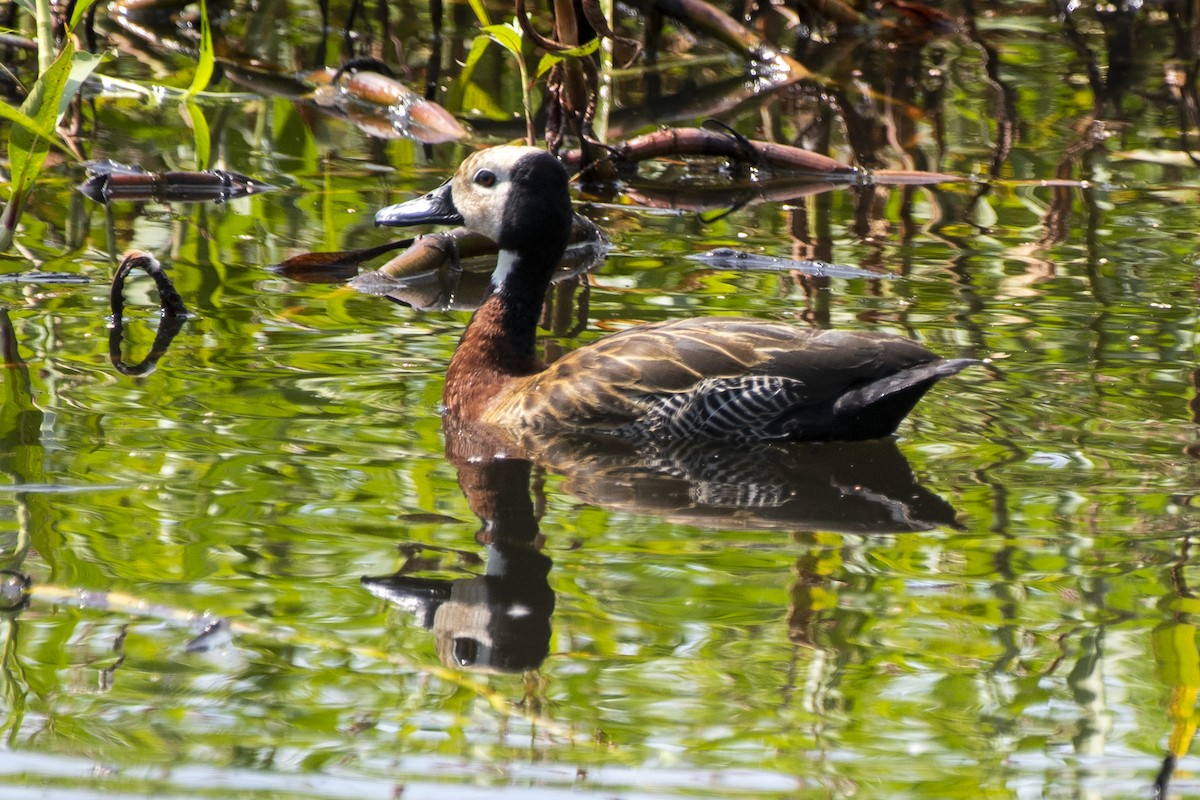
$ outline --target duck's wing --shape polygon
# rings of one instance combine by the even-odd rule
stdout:
[[[508,426],[533,419],[543,428],[610,430],[629,435],[702,436],[710,438],[872,438],[892,432],[849,435],[838,426],[833,405],[856,390],[860,399],[881,400],[904,390],[904,371],[939,361],[932,353],[912,341],[889,334],[811,330],[780,323],[730,318],[701,318],[643,326],[622,332],[567,354],[544,371],[519,382],[487,412],[487,421]],[[939,375],[920,377],[923,387],[891,425],[891,429]],[[888,378],[894,384],[872,395],[866,387]],[[861,417],[864,403],[844,403],[848,411]]]

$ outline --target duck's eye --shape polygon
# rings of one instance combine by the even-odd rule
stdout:
[[[497,176],[491,170],[485,169],[481,169],[474,174],[473,178],[473,182],[478,185],[485,188],[490,188],[496,184]]]

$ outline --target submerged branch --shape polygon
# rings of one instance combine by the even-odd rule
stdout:
[[[125,256],[115,275],[110,293],[112,319],[109,337],[109,353],[112,364],[121,374],[138,377],[149,375],[155,370],[159,359],[163,356],[186,320],[188,313],[183,301],[158,261],[150,254],[137,250],[131,250]],[[154,279],[159,295],[162,317],[151,349],[142,361],[131,367],[122,357],[124,299],[123,294],[124,283],[129,274],[136,268],[141,268]]]
[[[495,265],[498,246],[486,237],[458,228],[446,232],[420,237],[405,251],[376,271],[365,272],[348,282],[351,287],[362,293],[383,296],[417,309],[449,308],[474,309],[490,293],[490,274]],[[558,282],[586,271],[601,263],[608,252],[609,242],[600,229],[588,219],[576,213],[569,246],[551,282]],[[464,265],[464,261],[479,259],[478,265]]]
[[[755,166],[821,175],[855,175],[859,169],[823,155],[791,146],[756,140],[750,140],[723,132],[691,128],[668,128],[631,139],[624,143],[608,148],[609,154],[606,160],[613,163],[629,165],[666,156],[715,156],[743,161],[755,161]],[[583,168],[581,151],[571,151],[564,155],[564,162],[570,167]]]

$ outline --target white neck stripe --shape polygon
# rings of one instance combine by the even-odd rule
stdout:
[[[514,251],[508,250],[501,250],[498,257],[497,264],[492,274],[491,283],[494,289],[498,289],[503,286],[504,282],[511,273],[517,259],[517,255]]]

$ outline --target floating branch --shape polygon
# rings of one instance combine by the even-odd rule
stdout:
[[[327,68],[296,74],[277,64],[267,63],[244,54],[226,52],[217,59],[224,76],[237,84],[267,96],[279,96],[313,105],[328,113],[346,118],[367,134],[384,139],[409,138],[429,145],[466,138],[468,131],[448,111],[409,88],[391,76],[388,67],[376,59],[354,59],[338,69]],[[153,44],[157,50],[179,51],[195,58],[200,55],[192,43],[179,41],[177,29],[158,30],[160,16],[131,8],[129,4],[117,5],[113,19],[127,31]],[[141,0],[133,0],[140,9]]]
[[[91,283],[87,276],[63,272],[48,272],[34,269],[26,272],[0,274],[0,284],[56,285],[78,285]]]
[[[410,138],[428,145],[461,140],[469,135],[467,129],[444,108],[379,70],[387,69],[374,59],[353,61],[336,70],[330,68],[304,73],[301,78],[316,87],[309,99],[320,108],[342,114],[366,133],[381,138]],[[365,66],[374,66],[373,71]]]
[[[469,232],[464,228],[457,228],[443,233],[420,237],[405,251],[380,268],[379,274],[391,278],[402,278],[435,271],[451,265],[454,259],[464,260],[478,257],[495,256],[500,251],[496,243],[481,235]],[[576,214],[573,221],[570,239],[571,246],[589,246],[607,251],[608,241],[604,234],[591,220]]]
[[[683,185],[677,182],[637,182],[620,186],[620,195],[639,207],[701,213],[724,209],[726,213],[751,204],[773,202],[788,202],[855,185],[850,182],[805,177],[786,180],[761,180]]]
[[[897,277],[889,273],[878,273],[846,265],[833,264],[818,260],[797,260],[752,253],[731,248],[718,248],[713,250],[688,256],[688,258],[711,266],[735,270],[778,271],[796,271],[817,277],[885,279]]]
[[[914,170],[872,170],[863,172],[863,184],[904,186],[927,185],[942,183],[954,183],[966,181],[965,177],[943,173]]]
[[[114,317],[119,317],[124,310],[123,285],[128,275],[134,268],[141,268],[154,279],[159,293],[162,312],[165,317],[186,317],[188,312],[181,298],[158,261],[154,256],[139,250],[131,250],[124,257],[115,275],[110,295],[110,301]]]
[[[175,171],[151,173],[139,167],[126,165],[105,159],[86,163],[90,177],[78,187],[83,194],[100,204],[115,201],[202,202],[221,203],[245,196],[273,190],[277,187],[235,172],[219,170],[197,172]]]
[[[293,280],[310,283],[340,283],[353,276],[357,271],[359,265],[378,256],[413,244],[414,240],[410,238],[372,247],[346,251],[320,252],[307,252],[288,259],[272,267],[275,272]]]
[[[150,254],[137,250],[131,250],[124,257],[115,275],[110,293],[112,317],[109,339],[109,355],[114,367],[122,374],[132,376],[143,376],[151,374],[181,328],[188,314],[181,298],[158,261]],[[123,289],[125,280],[135,268],[142,268],[154,279],[159,295],[162,317],[151,350],[142,361],[133,366],[127,365],[122,356],[124,298]]]
[[[761,167],[826,177],[839,175],[851,178],[861,173],[859,169],[826,156],[796,147],[755,140],[750,140],[721,131],[706,130],[698,128],[668,128],[640,136],[609,148],[607,162],[626,165],[662,157],[697,156],[714,156],[733,159]],[[573,150],[564,155],[563,160],[570,167],[581,168],[581,151]]]
[[[793,146],[748,139],[731,131],[690,128],[667,128],[608,147],[607,157],[582,168],[590,176],[600,165],[614,165],[627,170],[639,162],[666,157],[719,157],[774,173],[784,173],[794,178],[810,177],[825,181],[848,184],[921,185],[964,181],[961,176],[915,170],[867,170],[846,164],[824,155]],[[564,154],[563,160],[570,167],[581,168],[582,151],[574,150]],[[728,192],[730,188],[726,181],[720,189]],[[752,189],[760,182],[756,181],[746,188]]]
[[[498,250],[497,245],[485,237],[458,228],[450,231],[420,237],[406,250],[377,271],[363,273],[349,282],[351,287],[364,294],[381,295],[419,310],[452,308],[474,309],[490,293],[490,277]],[[552,281],[558,282],[585,272],[603,261],[609,249],[609,241],[595,224],[576,214],[571,236],[571,243]],[[478,259],[478,264],[464,265],[464,261]]]

